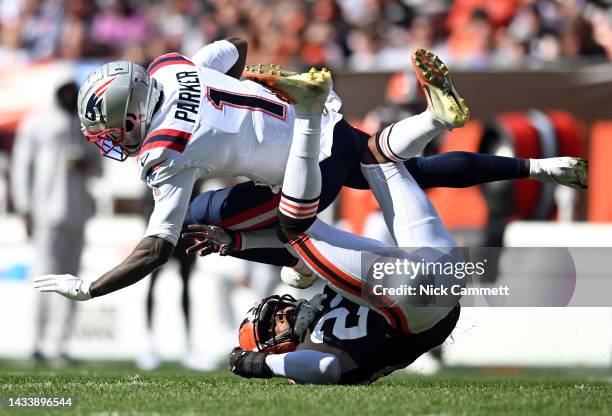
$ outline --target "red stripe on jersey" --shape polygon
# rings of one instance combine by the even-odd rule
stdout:
[[[230,227],[254,218],[272,210],[278,207],[280,199],[280,194],[275,194],[272,198],[265,202],[248,210],[236,215],[223,220],[216,224],[217,226],[224,227]],[[250,230],[254,226],[249,226]]]
[[[141,154],[152,149],[157,148],[165,148],[177,151],[178,152],[183,152],[185,148],[185,146],[169,141],[157,141],[146,145],[141,148]]]
[[[185,139],[188,140],[192,137],[192,133],[187,132],[173,129],[158,129],[148,134],[145,138],[145,142],[149,139],[155,136],[162,135],[167,135]]]
[[[172,53],[167,53],[156,57],[152,61],[147,68],[147,72],[151,71],[157,63],[158,63],[163,60],[179,58],[183,56],[179,53],[175,52],[170,52]]]
[[[250,231],[260,229],[264,227],[275,223],[278,222],[278,217],[279,216],[275,215],[272,217],[255,224],[249,226],[245,228],[239,230],[242,232]]]
[[[151,65],[156,62],[162,59],[172,57],[178,57],[182,56],[180,53],[176,52],[171,52],[157,56],[152,62]]]
[[[154,61],[149,67],[148,71],[149,75],[153,75],[159,70],[164,67],[171,65],[182,65],[195,66],[195,64],[188,59],[182,56],[177,54],[177,56],[171,56],[167,57]]]
[[[192,133],[171,129],[160,129],[154,131],[147,135],[143,141],[143,144],[139,153],[139,157],[145,152],[154,148],[168,148],[179,152],[183,152],[192,136]]]
[[[196,65],[191,62],[190,62],[182,60],[178,61],[179,60],[174,60],[170,61],[164,62],[155,67],[150,73],[150,75],[151,75],[155,74],[158,70],[164,67],[172,65],[178,65],[178,64],[191,66],[195,66]]]

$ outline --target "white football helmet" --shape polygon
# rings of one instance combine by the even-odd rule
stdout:
[[[94,143],[100,148],[102,155],[116,160],[123,161],[128,157],[137,155],[152,118],[154,110],[160,98],[161,87],[155,79],[151,78],[144,68],[128,61],[115,61],[103,65],[94,70],[87,78],[80,89],[78,99],[78,110],[83,132],[89,141]]]

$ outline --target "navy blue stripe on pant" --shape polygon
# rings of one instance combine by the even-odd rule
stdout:
[[[405,163],[408,170],[422,189],[434,187],[466,187],[492,181],[525,178],[529,173],[523,160],[519,159],[464,152],[451,152],[429,157],[418,157],[410,159]],[[319,209],[321,211],[328,207],[336,198],[343,186],[359,189],[369,189],[368,183],[360,172],[360,161],[369,136],[353,127],[342,119],[334,128],[334,138],[331,156],[320,163],[322,178],[322,188]],[[184,225],[195,224],[209,224],[214,225],[268,202],[274,195],[268,187],[256,186],[251,180],[233,186],[200,194],[190,204]],[[286,249],[254,249],[236,253],[234,257],[280,266],[295,264],[296,260]],[[276,227],[275,223],[262,228]]]

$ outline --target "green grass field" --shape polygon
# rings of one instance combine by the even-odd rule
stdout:
[[[413,415],[612,415],[612,373],[587,371],[525,371],[513,374],[494,373],[480,370],[448,369],[435,376],[393,375],[368,386],[291,386],[279,378],[267,381],[242,379],[224,371],[202,374],[185,371],[170,365],[151,373],[141,373],[129,365],[111,364],[86,364],[58,370],[47,368],[31,368],[15,364],[0,364],[0,414],[32,415],[84,414],[107,415],[267,415]],[[7,408],[8,397],[24,397],[51,397],[72,396],[75,400],[72,408],[63,410]]]

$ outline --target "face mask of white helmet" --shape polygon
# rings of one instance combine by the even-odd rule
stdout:
[[[129,157],[137,155],[151,120],[156,105],[160,97],[161,90],[156,80],[150,78],[145,69],[128,61],[114,61],[99,67],[90,74],[80,89],[78,100],[78,108],[83,132],[87,139],[97,145],[103,155],[115,160],[124,161]]]

